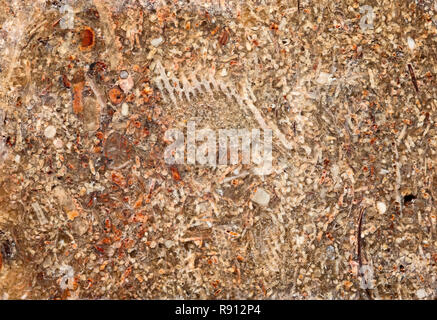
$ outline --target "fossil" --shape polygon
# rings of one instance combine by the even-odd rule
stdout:
[[[255,105],[256,98],[250,88],[249,83],[246,79],[241,86],[241,94],[235,88],[235,84],[218,79],[210,72],[199,78],[195,73],[188,76],[181,74],[178,78],[173,76],[168,76],[166,71],[159,60],[156,61],[155,70],[156,75],[153,80],[165,99],[168,103],[167,95],[174,104],[179,100],[184,98],[189,102],[195,97],[201,94],[212,94],[214,90],[223,93],[229,101],[234,101],[242,108],[246,110],[250,110],[253,115],[263,130],[271,129],[286,149],[294,149],[293,142],[290,142],[273,122],[265,120],[258,109]]]

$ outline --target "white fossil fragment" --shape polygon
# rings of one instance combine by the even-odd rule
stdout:
[[[387,208],[386,204],[384,202],[380,201],[379,200],[376,204],[377,209],[380,214],[384,214],[386,212]]]
[[[407,40],[408,46],[410,50],[414,50],[416,45],[414,39],[413,39],[410,37],[408,37]]]
[[[44,134],[46,138],[51,139],[55,137],[56,133],[56,128],[53,126],[51,125],[45,128],[47,129],[44,130]]]
[[[35,203],[32,203],[32,208],[33,208],[38,219],[42,226],[43,225],[49,223],[43,212],[40,206],[37,202],[33,202]]]

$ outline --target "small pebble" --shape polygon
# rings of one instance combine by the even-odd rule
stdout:
[[[124,70],[120,72],[120,78],[123,79],[127,79],[129,75],[129,73],[125,70]]]
[[[129,105],[127,103],[123,103],[122,106],[121,110],[121,114],[124,116],[128,116],[129,114]]]
[[[129,76],[125,79],[123,79],[119,81],[119,85],[123,92],[127,93],[133,88],[134,84],[134,82],[131,76]]]
[[[164,243],[167,248],[171,248],[173,246],[174,242],[170,240],[166,240],[165,243]]]
[[[53,138],[56,134],[56,129],[55,127],[50,125],[50,126],[47,127],[44,132],[45,137],[49,139]]]
[[[422,299],[426,297],[427,295],[426,291],[424,289],[420,289],[416,291],[416,294],[419,299]]]
[[[335,248],[332,246],[328,246],[326,250],[327,256],[329,260],[334,260],[335,258]]]
[[[151,40],[151,45],[155,47],[157,47],[164,41],[162,37],[157,38]]]
[[[268,205],[270,200],[270,196],[264,189],[260,188],[258,188],[256,192],[253,196],[251,200],[256,203],[260,205],[260,206],[264,206],[264,207]]]

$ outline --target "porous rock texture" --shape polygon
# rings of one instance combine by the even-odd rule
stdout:
[[[0,299],[435,299],[437,295],[436,268],[437,126],[437,1],[380,0],[287,0],[208,1],[158,0],[0,0]],[[164,134],[169,128],[185,131],[188,121],[195,121],[197,128],[273,130],[273,171],[266,175],[254,174],[254,164],[205,166],[185,164],[167,165],[163,153],[169,143]]]

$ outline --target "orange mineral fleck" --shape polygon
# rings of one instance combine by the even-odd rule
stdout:
[[[82,51],[86,51],[91,49],[95,44],[95,34],[92,28],[88,27],[86,27],[81,31],[80,38],[80,50]]]
[[[115,88],[110,89],[108,93],[109,98],[112,104],[117,105],[121,103],[124,99],[124,93],[117,87],[113,87]]]

